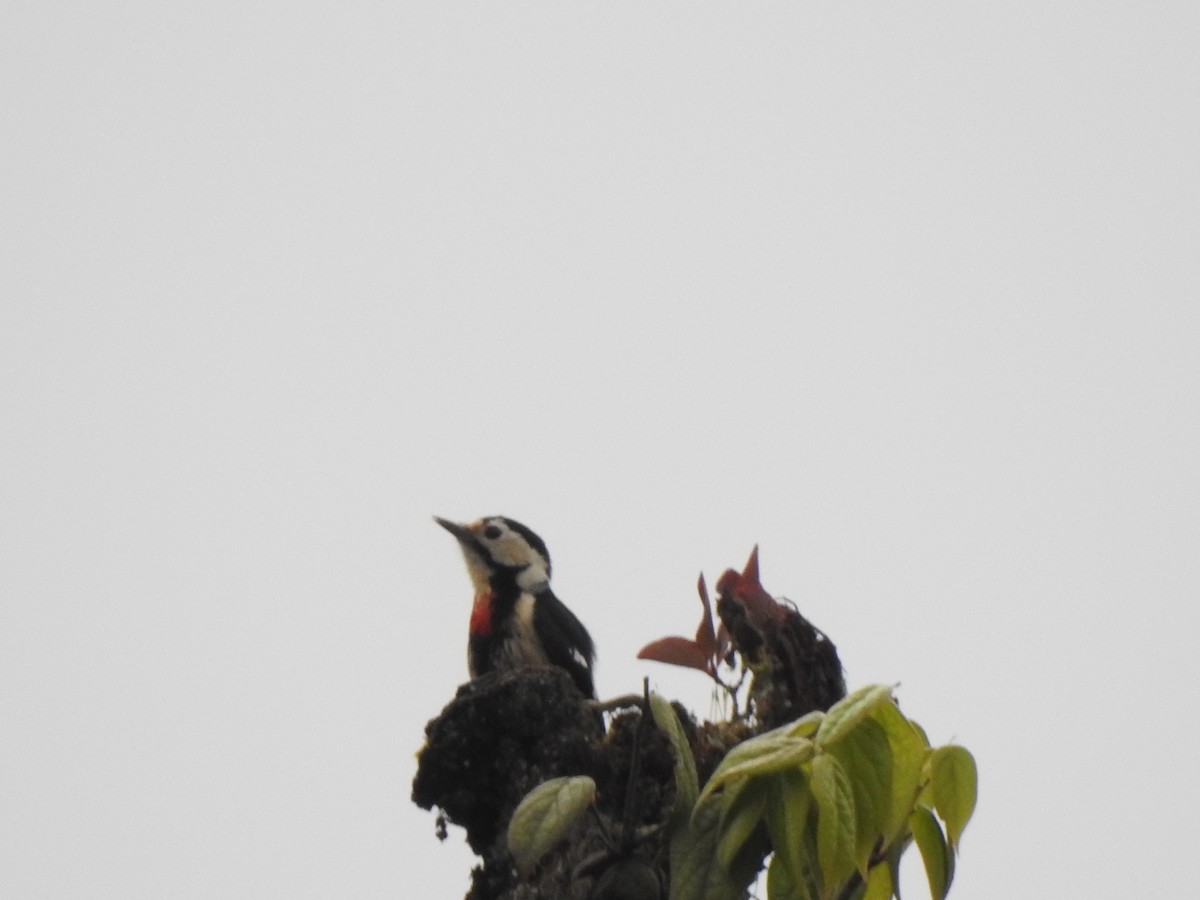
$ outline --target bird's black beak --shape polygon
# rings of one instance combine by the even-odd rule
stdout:
[[[448,531],[463,545],[474,547],[477,543],[475,535],[463,525],[435,516],[434,518],[436,522]]]

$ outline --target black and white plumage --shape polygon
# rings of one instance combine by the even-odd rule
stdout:
[[[475,592],[470,620],[468,644],[468,666],[472,679],[497,671],[508,671],[525,667],[555,665],[567,671],[586,698],[595,698],[592,670],[595,652],[590,635],[578,618],[556,597],[550,587],[551,561],[544,541],[528,527],[506,517],[492,516],[465,525],[435,517],[459,542]]]

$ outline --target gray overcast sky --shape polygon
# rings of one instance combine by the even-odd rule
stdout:
[[[713,4],[155,4],[7,3],[0,14],[0,848],[0,895],[7,897],[343,897],[462,896],[471,859],[457,830],[443,846],[408,796],[423,727],[464,679],[469,587],[454,543],[430,518],[509,514],[539,530],[555,555],[557,588],[597,637],[601,694],[636,690],[643,674],[705,715],[711,699],[703,677],[633,659],[646,640],[695,627],[695,575],[715,576],[761,543],[764,580],[837,640],[852,685],[900,681],[903,706],[939,743],[958,739],[978,756],[982,802],[965,837],[956,898],[1168,896],[1186,879],[1200,785],[1195,762],[1200,521],[1200,134],[1197,6],[1189,3],[838,4],[820,9]]]

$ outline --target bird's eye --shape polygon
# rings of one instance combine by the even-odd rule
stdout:
[[[496,525],[488,525],[484,530],[484,536],[490,540],[494,540],[500,537],[502,533],[502,529]]]

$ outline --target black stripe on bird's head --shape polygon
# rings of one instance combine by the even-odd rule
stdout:
[[[463,552],[469,573],[478,594],[495,587],[497,581],[515,582],[518,587],[524,590],[536,589],[549,583],[551,569],[550,558],[545,542],[527,526],[502,516],[489,516],[468,524],[459,524],[436,516],[434,520],[456,537]]]

